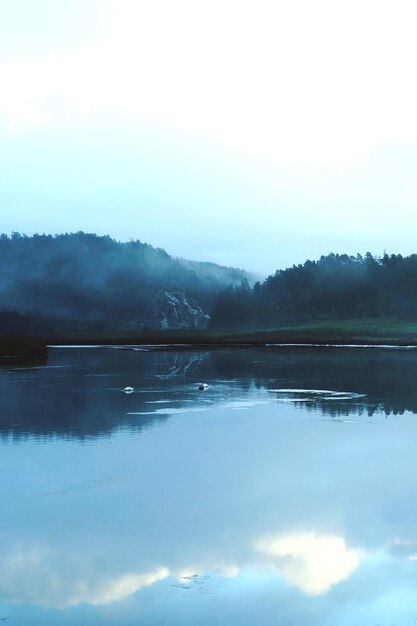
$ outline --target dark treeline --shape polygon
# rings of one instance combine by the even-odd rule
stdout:
[[[307,261],[302,265],[278,271],[261,283],[256,283],[252,289],[245,280],[239,287],[230,287],[219,294],[213,306],[210,325],[212,329],[231,330],[268,328],[322,320],[395,317],[412,320],[417,320],[417,256],[385,255],[381,258],[375,258],[369,252],[364,256],[353,256],[334,254],[323,256],[317,261]]]
[[[0,332],[12,334],[42,332],[57,328],[126,328],[130,325],[136,329],[147,325],[190,326],[203,324],[218,292],[227,285],[239,284],[247,273],[237,269],[189,262],[173,258],[163,250],[137,241],[121,243],[108,237],[80,232],[75,234],[23,236],[18,233],[0,236]]]
[[[0,236],[0,333],[10,335],[73,331],[139,330],[149,328],[205,328],[210,315],[209,329],[231,331],[274,328],[317,321],[396,317],[405,320],[417,320],[417,256],[386,255],[377,259],[370,254],[353,256],[332,254],[278,272],[252,287],[248,283],[249,275],[242,270],[172,258],[165,251],[137,241],[121,243],[108,237],[80,232],[75,234],[22,236],[18,233]]]

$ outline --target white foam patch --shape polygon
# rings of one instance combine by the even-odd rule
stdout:
[[[262,405],[269,404],[271,403],[268,401],[249,401],[241,400],[243,401],[237,401],[229,402],[222,404],[219,408],[243,409],[254,407],[258,405]]]
[[[305,395],[306,397],[330,400],[349,400],[361,398],[367,395],[353,392],[317,389],[297,389],[279,388],[277,389],[269,389],[270,392],[291,396],[294,395]]]
[[[402,345],[386,344],[329,344],[307,343],[269,343],[264,345],[267,347],[302,347],[323,348],[368,349],[403,350],[417,350],[417,344]]]
[[[111,347],[113,346],[102,345],[98,344],[82,345],[73,344],[75,345],[50,345],[46,346],[49,348],[66,349],[83,349],[100,348]]]
[[[145,412],[147,411],[129,412],[125,414],[129,415],[166,415],[186,413],[190,413],[207,411],[207,408],[167,408],[165,409],[158,409],[154,411]]]
[[[281,398],[279,399],[280,403],[286,403],[290,404],[299,403],[315,403],[316,401],[315,399],[307,398]]]
[[[363,397],[363,395],[357,394],[348,394],[344,395],[340,394],[342,395],[335,395],[324,398],[327,400],[347,400]]]

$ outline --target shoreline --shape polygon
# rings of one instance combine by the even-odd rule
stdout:
[[[221,343],[212,344],[204,343],[183,343],[179,344],[175,343],[157,344],[133,344],[129,343],[117,344],[104,344],[48,344],[47,348],[52,350],[56,349],[60,350],[71,349],[108,349],[131,350],[139,352],[162,351],[181,351],[226,349],[248,349],[261,348],[282,349],[286,350],[291,349],[297,350],[302,349],[348,349],[371,350],[369,349],[390,350],[417,351],[417,343],[411,344],[363,343],[364,344],[352,343],[337,344],[333,343],[257,343],[250,344],[248,343],[235,343],[231,344]]]
[[[225,332],[202,330],[174,330],[130,332],[91,332],[51,333],[43,338],[47,345],[115,345],[175,347],[183,346],[192,347],[258,347],[267,346],[285,347],[356,346],[387,346],[410,347],[417,346],[417,323],[370,320],[363,321],[348,320],[339,322],[326,322],[270,329],[247,331]]]
[[[153,330],[133,332],[115,331],[74,331],[47,333],[35,336],[17,335],[9,336],[0,334],[0,358],[9,360],[13,357],[31,357],[42,358],[47,355],[48,347],[127,346],[143,349],[190,349],[266,347],[304,349],[324,347],[322,348],[390,348],[417,349],[417,322],[400,321],[391,319],[373,320],[348,320],[313,323],[272,329],[232,332],[223,332],[187,329],[167,330]]]

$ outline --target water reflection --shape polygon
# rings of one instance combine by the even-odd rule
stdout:
[[[314,596],[324,594],[334,585],[348,578],[360,564],[361,551],[347,548],[344,538],[340,536],[320,536],[310,533],[305,533],[263,538],[255,544],[256,549],[268,556],[276,569],[288,582],[307,594]]]
[[[33,625],[184,624],[234,626],[329,625],[412,624],[417,616],[415,589],[417,582],[417,422],[412,412],[416,353],[404,353],[279,350],[148,352],[97,349],[52,351],[46,367],[5,369],[0,373],[0,415],[4,438],[0,448],[0,618]],[[386,383],[390,380],[402,385],[403,398]],[[196,382],[208,382],[208,391],[198,392]],[[396,419],[384,419],[396,405]],[[121,392],[128,385],[134,387],[132,395]],[[338,417],[347,416],[339,427]]]
[[[401,414],[408,409],[417,413],[417,352],[388,350],[274,349],[191,351],[137,351],[130,349],[51,349],[47,366],[1,364],[0,369],[0,429],[2,436],[18,438],[27,435],[79,437],[101,436],[122,427],[140,430],[164,421],[179,410],[196,411],[234,399],[238,390],[243,404],[254,388],[268,392],[279,402],[299,403],[308,411],[332,418],[353,416],[371,416],[376,413]],[[198,381],[206,381],[210,388],[202,394],[197,393]],[[120,391],[128,385],[136,390],[128,397]]]
[[[382,411],[386,414],[402,414],[406,409],[417,413],[417,389],[414,383],[417,375],[417,350],[369,349],[333,349],[329,348],[313,349],[294,348],[289,350],[271,348],[252,352],[252,356],[246,359],[232,353],[225,358],[219,353],[212,353],[212,359],[218,362],[216,369],[220,377],[235,370],[239,378],[253,379],[257,386],[264,386],[270,389],[295,388],[311,390],[324,390],[365,395],[366,399],[357,398],[353,403],[339,403],[337,397],[312,398],[310,395],[307,400],[315,400],[314,405],[309,401],[311,410],[318,408],[329,416],[348,415],[352,410],[361,415],[364,410],[371,415],[376,411]]]
[[[0,426],[3,436],[21,437],[30,435],[47,436],[55,435],[82,438],[103,435],[123,426],[141,430],[166,419],[166,414],[160,414],[152,410],[152,403],[161,399],[166,392],[165,380],[182,380],[196,370],[204,358],[204,354],[196,354],[157,352],[141,352],[111,349],[52,350],[46,367],[4,366],[0,371]],[[170,388],[169,392],[175,406],[184,399],[180,391]],[[129,408],[145,413],[140,421],[131,417]],[[128,385],[135,386],[135,393],[128,397],[121,390]]]

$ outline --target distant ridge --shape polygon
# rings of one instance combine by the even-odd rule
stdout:
[[[108,236],[80,232],[65,234],[28,236],[15,233],[10,236],[0,234],[0,311],[3,315],[3,332],[18,332],[25,324],[30,329],[42,327],[49,329],[90,327],[119,329],[152,327],[157,328],[202,328],[207,324],[209,311],[216,296],[223,288],[237,284],[251,276],[242,270],[173,258],[164,250],[139,241],[119,242]]]
[[[257,275],[238,268],[223,266],[207,261],[194,261],[178,257],[177,260],[186,268],[195,272],[201,279],[217,280],[225,285],[234,286],[239,286],[245,278],[252,287],[259,278]]]

